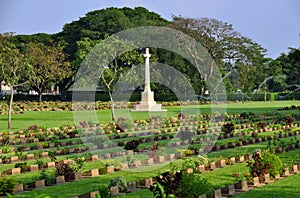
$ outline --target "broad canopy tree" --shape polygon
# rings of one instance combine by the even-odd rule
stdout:
[[[103,40],[109,36],[124,30],[131,28],[142,26],[163,26],[169,22],[161,17],[161,16],[142,7],[137,7],[133,9],[125,7],[123,8],[114,8],[110,8],[88,12],[85,16],[80,18],[80,19],[64,25],[63,31],[56,35],[57,40],[65,42],[66,44],[64,51],[69,55],[68,60],[72,63],[77,59],[78,54],[77,50],[82,50],[78,48],[77,42],[88,38],[93,41],[98,41]],[[64,79],[59,82],[60,91],[62,94],[63,99],[65,99],[66,91],[74,84],[74,79],[71,75],[70,77]],[[72,64],[72,69],[73,75],[75,75],[78,70],[80,63],[78,64]]]
[[[21,81],[28,75],[27,71],[28,72],[25,62],[24,56],[16,47],[10,40],[13,34],[14,33],[5,33],[0,35],[0,79],[4,81],[6,85],[10,88],[11,92],[10,97],[8,108],[8,129],[11,129],[11,114],[13,109],[12,108],[13,103],[14,89],[17,87],[27,82]]]
[[[70,63],[66,59],[66,55],[63,51],[63,45],[57,44],[53,42],[51,46],[47,46],[41,43],[29,43],[26,48],[25,54],[27,61],[30,66],[28,78],[30,85],[38,92],[39,96],[39,102],[43,101],[42,100],[42,95],[45,90],[49,85],[51,83],[55,84],[59,81],[72,75],[71,70]]]
[[[260,61],[264,62],[264,57],[266,50],[250,39],[240,34],[240,33],[233,29],[232,25],[215,19],[203,18],[186,18],[179,16],[174,16],[173,21],[169,26],[185,33],[192,37],[202,44],[202,46],[206,48],[211,57],[218,66],[219,69],[223,76],[236,69],[241,78],[238,79],[240,87],[245,92],[250,92],[256,85],[257,80],[255,76],[251,76],[251,81],[246,81],[248,77],[243,75],[249,75],[249,73],[260,67]],[[211,69],[201,74],[201,78],[205,82],[209,78],[213,75],[213,66]],[[200,88],[200,95],[203,96],[206,85],[203,83]],[[230,82],[226,81],[227,85]]]
[[[142,59],[138,52],[137,48],[132,42],[121,40],[114,36],[109,38],[109,42],[107,42],[103,45],[101,45],[102,40],[98,41],[94,41],[88,38],[84,38],[76,43],[78,48],[76,55],[75,64],[79,64],[83,63],[84,66],[88,68],[92,71],[100,71],[99,76],[89,75],[86,73],[84,77],[79,77],[77,83],[85,84],[92,80],[92,81],[97,80],[99,85],[103,85],[108,93],[112,104],[112,120],[115,120],[115,114],[113,102],[114,102],[113,96],[112,94],[115,84],[121,76],[125,73],[134,65],[136,65],[142,62]],[[100,43],[101,47],[98,47],[95,45]],[[88,79],[85,78],[88,77]]]
[[[299,79],[300,73],[300,48],[289,48],[289,52],[286,54],[287,53],[283,53],[275,60],[279,61],[279,65],[281,66],[283,75],[286,75],[286,83],[291,86],[294,85],[299,85],[300,83],[300,77]]]

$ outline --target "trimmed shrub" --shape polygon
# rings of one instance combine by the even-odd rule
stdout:
[[[254,177],[258,176],[257,177],[261,178],[266,174],[270,174],[271,177],[274,177],[282,172],[283,166],[282,162],[278,156],[268,150],[264,150],[261,154],[258,152],[255,153],[253,159],[247,162],[248,163],[247,166],[249,167],[251,176]]]
[[[233,123],[229,122],[231,123],[226,123],[222,126],[222,130],[225,134],[229,134],[233,133],[235,128]]]
[[[109,184],[108,187],[109,188],[114,186],[118,186],[120,192],[127,192],[128,190],[127,182],[126,181],[124,177],[123,176],[119,176],[115,178],[113,178],[111,179]]]
[[[5,177],[1,177],[0,180],[0,193],[1,197],[3,195],[12,194],[14,191],[14,189],[17,183],[14,177],[10,177],[6,176]]]
[[[204,178],[199,174],[193,174],[183,173],[181,183],[180,181],[180,186],[179,190],[180,194],[180,197],[192,198],[196,198],[204,194],[206,194],[210,193],[213,189],[212,184],[208,182],[208,180]]]

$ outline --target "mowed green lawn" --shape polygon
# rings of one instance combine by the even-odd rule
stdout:
[[[263,113],[273,111],[275,111],[279,108],[285,107],[289,107],[292,105],[300,106],[300,101],[277,101],[273,102],[259,102],[231,103],[214,105],[208,104],[200,105],[186,106],[166,107],[168,113],[163,113],[158,115],[171,117],[172,116],[177,116],[179,112],[190,113],[211,113],[213,108],[215,111],[231,113],[240,113],[246,111],[257,113]],[[69,111],[28,111],[23,114],[16,115],[12,115],[12,129],[13,131],[26,128],[27,127],[36,124],[40,126],[51,127],[58,127],[65,124],[75,125],[73,112]],[[153,115],[157,115],[154,113],[149,114],[145,112],[129,112],[129,110],[120,110],[116,111],[116,117],[126,117],[130,116],[132,120],[141,119],[145,119]],[[106,122],[111,121],[111,110],[100,110],[96,112],[97,120],[102,123]],[[7,130],[7,115],[0,115],[0,131],[3,131]],[[89,114],[93,115],[93,111],[87,113],[81,112],[77,112],[76,116],[82,114],[86,115]],[[283,113],[295,113],[300,111],[288,111]],[[89,116],[82,116],[87,121],[89,121]]]

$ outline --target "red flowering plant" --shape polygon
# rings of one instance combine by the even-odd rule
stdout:
[[[147,151],[148,155],[148,158],[152,158],[157,157],[160,155],[165,155],[165,149],[162,145],[158,145],[157,142],[154,142],[153,146],[149,147],[148,147]]]
[[[148,155],[148,158],[154,158],[156,156],[157,146],[157,142],[154,142],[153,146],[149,147],[148,147],[147,151]]]
[[[183,113],[179,113],[178,115],[178,119],[185,119],[186,117],[187,116]]]
[[[207,145],[204,147],[204,151],[211,151],[213,146],[211,145]]]

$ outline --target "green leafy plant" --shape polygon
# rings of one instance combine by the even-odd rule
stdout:
[[[22,173],[23,172],[28,171],[28,169],[27,162],[22,162],[24,163],[20,162],[22,163],[16,163],[14,167],[17,168],[21,168]]]
[[[119,192],[127,192],[128,190],[127,182],[126,181],[124,177],[123,176],[119,176],[115,178],[113,178],[111,179],[108,186],[109,188],[114,186],[118,186],[119,190]]]
[[[153,192],[153,198],[175,198],[175,195],[173,194],[169,194],[167,195],[165,191],[163,186],[158,182],[156,184],[150,187],[150,191]]]
[[[235,126],[234,128],[234,123],[230,122],[231,123],[227,123],[223,124],[222,128],[220,129],[226,134],[230,134],[234,132]]]
[[[110,159],[104,160],[102,158],[101,162],[107,167],[107,166],[111,166],[114,165],[115,161],[114,163],[114,160]]]
[[[192,168],[190,169],[195,169],[195,160],[192,158],[185,158],[183,163],[182,164],[182,169],[187,169]]]
[[[269,150],[263,150],[261,156],[262,157],[261,162],[264,164],[270,164],[269,169],[268,167],[268,172],[270,175],[270,176],[274,178],[277,174],[281,174],[283,169],[283,165],[281,159],[275,154]]]
[[[292,124],[293,120],[293,118],[290,114],[286,114],[288,115],[284,116],[284,122],[288,125]]]
[[[0,155],[0,159],[1,159],[3,164],[7,163],[7,158],[8,160],[7,156],[3,155]]]
[[[37,164],[39,169],[43,168],[43,167],[45,163],[46,162],[42,159],[38,157],[35,157],[35,164]]]
[[[56,156],[54,151],[48,151],[48,156],[49,154],[50,159],[52,162],[56,162],[57,160]]]
[[[58,162],[55,167],[56,172],[56,176],[65,176],[65,180],[68,181],[74,180],[75,176],[74,174],[74,170],[72,168],[70,164],[66,164],[62,161],[60,162]]]
[[[71,160],[71,167],[74,173],[78,172],[82,170],[85,164],[85,158],[83,157],[77,157],[79,158],[75,158],[72,162]]]
[[[12,152],[12,148],[13,148],[10,142],[8,141],[6,141],[6,143],[5,141],[1,147],[3,155],[4,154],[6,154]]]
[[[180,197],[192,198],[196,198],[204,194],[206,194],[212,191],[213,188],[211,183],[209,183],[207,179],[203,178],[200,174],[193,174],[183,173],[181,183],[180,181],[180,186],[179,190],[180,194]]]
[[[134,167],[135,165],[136,157],[135,159],[134,155],[130,154],[125,156],[125,161],[128,165],[130,167]]]
[[[48,186],[49,186],[55,183],[55,171],[50,169],[43,169],[40,173],[38,177],[39,180],[45,180],[45,184]]]
[[[246,172],[242,174],[243,173],[238,173],[234,172],[232,175],[236,180],[237,182],[245,180],[250,181],[252,178],[248,172]]]
[[[207,164],[209,161],[208,157],[205,155],[198,155],[194,160],[195,165],[196,167],[202,165]]]
[[[266,123],[262,122],[258,122],[257,125],[257,129],[265,129],[266,125]]]
[[[257,177],[261,178],[266,174],[270,174],[271,177],[274,177],[282,172],[283,166],[282,162],[278,156],[273,153],[269,150],[263,150],[261,154],[258,152],[255,153],[253,159],[247,162],[247,166],[248,166],[250,171],[250,175],[253,177]]]
[[[7,195],[8,193],[11,194],[14,192],[14,189],[17,183],[14,177],[3,176],[5,177],[0,177],[0,193],[1,197],[3,195]]]
[[[164,193],[167,197],[170,196],[174,195],[178,197],[179,196],[179,192],[178,190],[180,186],[180,183],[182,179],[182,172],[177,171],[175,172],[166,172],[162,174],[159,176],[155,177],[156,183],[158,183],[163,187]],[[162,189],[155,189],[155,186],[153,186],[149,188],[152,192],[155,190],[162,191]],[[156,192],[156,195],[160,194]]]
[[[108,186],[100,186],[99,188],[100,198],[111,198],[112,196],[110,193],[108,188],[106,187]]]
[[[20,150],[21,151],[15,150],[15,155],[18,156],[19,159],[22,159],[23,157],[23,152],[24,151]]]

